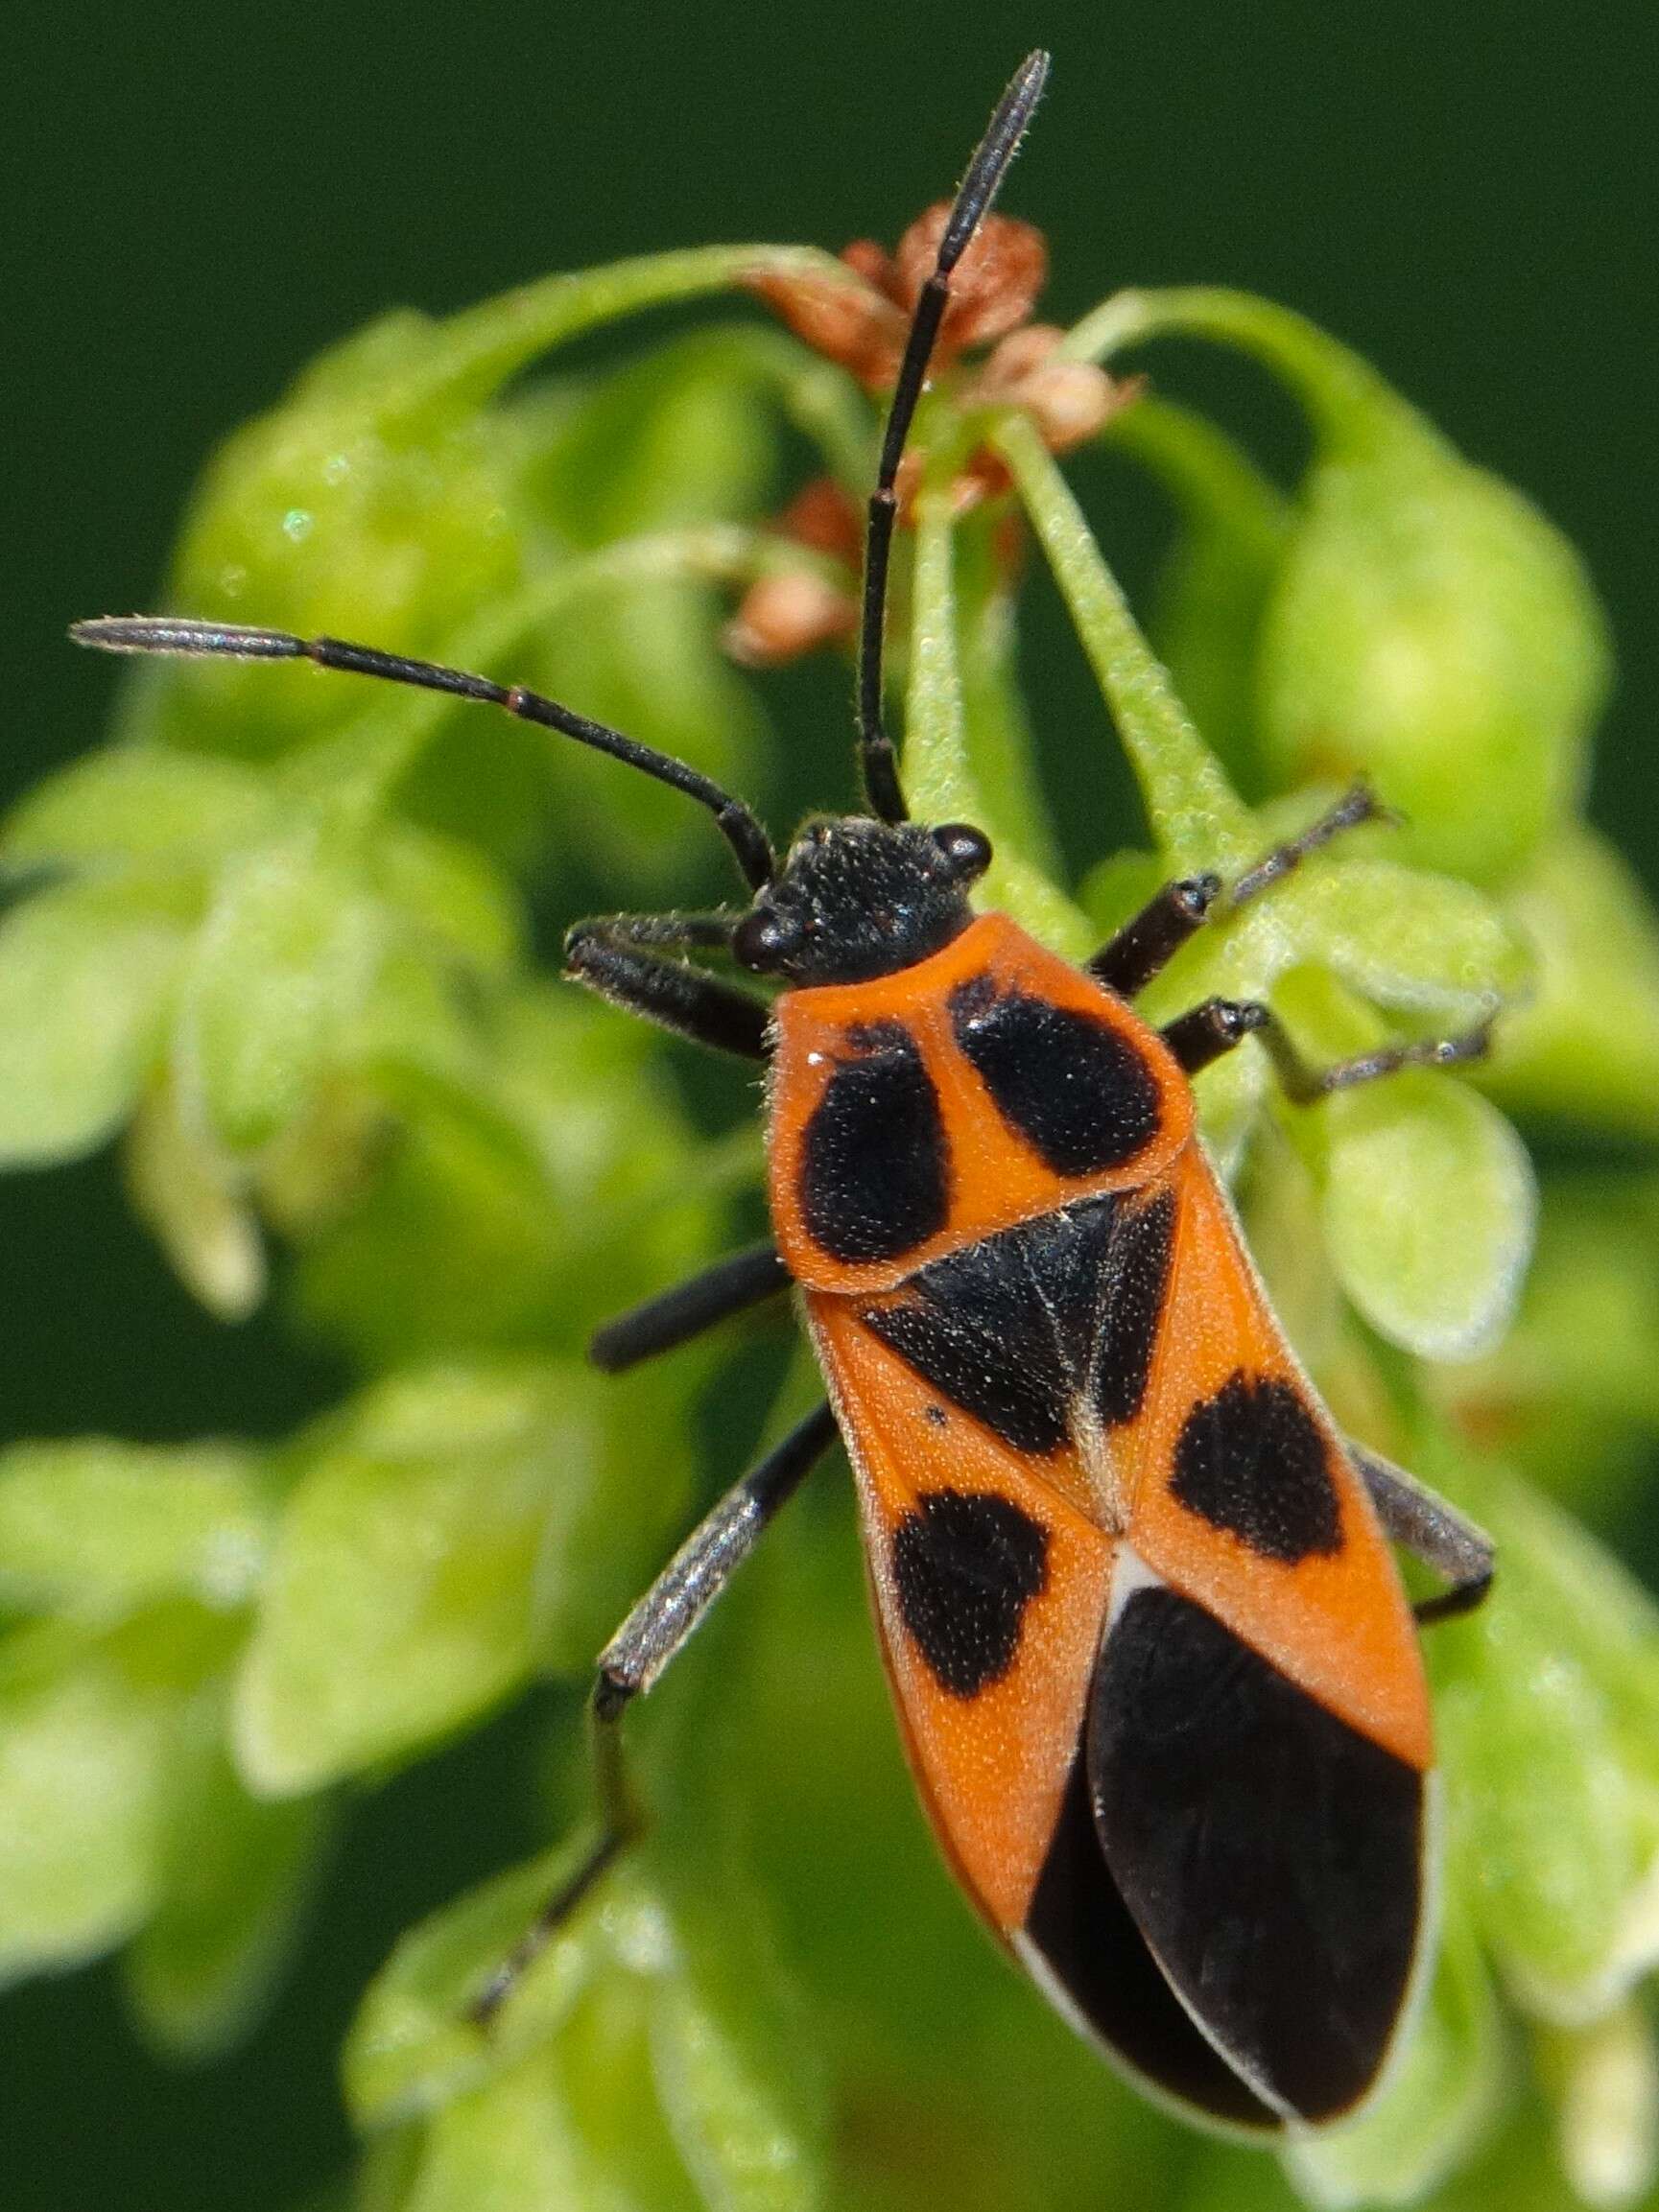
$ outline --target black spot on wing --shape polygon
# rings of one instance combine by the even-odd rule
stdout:
[[[986,1086],[1002,1117],[1027,1140],[1054,1173],[1078,1176],[1115,1167],[1131,1160],[1156,1136],[1160,1119],[1160,1089],[1150,1066],[1128,1039],[1103,1019],[1016,990],[1000,991],[993,977],[984,975],[960,983],[950,995],[949,1007],[956,1042]]]
[[[1107,1869],[1095,1824],[1083,1758],[1079,1753],[1025,1923],[1025,1934],[1085,2025],[1143,2079],[1211,2116],[1234,2125],[1270,2129],[1280,2126],[1279,2116],[1253,2094],[1200,2033],[1154,1962]]]
[[[953,1697],[969,1700],[1008,1674],[1018,1649],[1026,1607],[1046,1586],[1049,1532],[1016,1504],[999,1495],[945,1489],[923,1494],[893,1534],[891,1564],[898,1605],[906,1631],[935,1679]]]
[[[1181,1504],[1215,1526],[1232,1533],[1258,1554],[1291,1565],[1312,1555],[1333,1555],[1341,1548],[1339,1503],[1331,1471],[1327,1442],[1298,1394],[1289,1383],[1240,1371],[1212,1397],[1196,1404],[1185,1421],[1174,1452],[1171,1490]]]
[[[1142,1205],[1122,1209],[1111,1238],[1108,1269],[1110,1295],[1102,1300],[1100,1334],[1094,1360],[1096,1409],[1107,1427],[1132,1422],[1141,1411],[1168,1291],[1176,1211],[1175,1194],[1165,1189]]]
[[[1376,2079],[1406,1995],[1418,1938],[1423,1781],[1414,1769],[1339,1721],[1194,1603],[1162,1587],[1137,1589],[1107,1635],[1093,1688],[1085,1732],[1088,1778],[1101,1847],[1129,1914],[1171,1981],[1223,2050],[1277,2099],[1310,2122],[1333,2118],[1353,2105]]]
[[[949,1209],[949,1153],[937,1094],[914,1040],[900,1023],[888,1022],[849,1030],[847,1041],[856,1055],[839,1063],[804,1131],[799,1193],[806,1232],[825,1254],[845,1263],[891,1259],[924,1242],[946,1225]]]

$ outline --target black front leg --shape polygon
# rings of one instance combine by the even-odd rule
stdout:
[[[768,1058],[770,1009],[761,1000],[686,963],[642,948],[729,949],[731,923],[722,916],[666,916],[613,917],[577,923],[566,937],[566,973],[607,1000],[699,1045],[759,1061]]]

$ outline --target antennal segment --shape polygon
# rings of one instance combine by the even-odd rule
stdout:
[[[768,835],[751,810],[690,765],[521,686],[506,686],[481,675],[326,637],[306,639],[285,632],[185,619],[136,616],[96,618],[72,624],[69,635],[75,643],[111,652],[264,660],[308,660],[320,667],[438,692],[498,706],[515,718],[555,731],[619,760],[697,801],[712,813],[750,888],[758,890],[772,880],[776,861]]]
[[[995,197],[1043,90],[1050,65],[1050,56],[1040,48],[1028,57],[1000,101],[960,185],[940,241],[936,267],[917,298],[884,433],[877,484],[868,506],[858,679],[858,726],[863,781],[872,809],[882,820],[894,824],[908,818],[892,744],[886,731],[883,705],[883,656],[888,577],[896,505],[896,478],[938,332],[949,300],[951,275]]]

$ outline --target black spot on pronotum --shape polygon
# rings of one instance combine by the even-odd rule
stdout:
[[[1143,1403],[1168,1292],[1176,1209],[1173,1193],[1165,1189],[1143,1205],[1122,1208],[1112,1233],[1109,1257],[1111,1295],[1102,1303],[1100,1340],[1095,1358],[1096,1407],[1107,1426],[1126,1424],[1137,1418]]]
[[[1189,1599],[1160,1586],[1135,1590],[1111,1627],[1102,1651],[1084,1732],[1094,1817],[1105,1861],[1131,1918],[1181,1998],[1246,2080],[1311,2123],[1336,2118],[1367,2091],[1383,2063],[1410,1984],[1421,1913],[1422,1778],[1412,1767],[1348,1726]]]
[[[1057,1175],[1079,1176],[1122,1165],[1139,1154],[1158,1132],[1161,1093],[1153,1071],[1130,1040],[1103,1019],[1016,990],[1001,990],[993,977],[982,975],[960,983],[950,995],[949,1007],[956,1041],[990,1093],[1001,1115]]]
[[[886,1022],[851,1029],[846,1041],[854,1056],[840,1061],[804,1130],[799,1195],[806,1231],[822,1251],[840,1261],[855,1263],[893,1259],[944,1228],[949,1212],[949,1153],[937,1094],[915,1042],[900,1023]]]
[[[894,1531],[890,1564],[900,1614],[906,1630],[929,1671],[950,1696],[969,1700],[1007,1675],[1018,1649],[1026,1608],[1047,1582],[1048,1530],[1017,1505],[999,1495],[946,1488],[922,1495]]]
[[[1295,1389],[1284,1381],[1240,1371],[1213,1396],[1195,1404],[1184,1423],[1174,1452],[1171,1490],[1180,1504],[1215,1526],[1235,1535],[1254,1552],[1289,1565],[1313,1555],[1333,1555],[1341,1548],[1340,1513],[1325,1439]]]

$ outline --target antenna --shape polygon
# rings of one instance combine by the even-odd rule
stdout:
[[[68,633],[75,643],[109,652],[263,660],[308,660],[320,667],[442,693],[498,706],[520,720],[553,729],[681,791],[710,811],[752,891],[772,881],[776,861],[768,834],[752,811],[695,768],[534,692],[440,665],[323,636],[308,639],[285,632],[185,619],[134,616],[98,618],[75,623]]]
[[[882,820],[894,824],[908,818],[891,741],[885,728],[883,706],[883,652],[890,544],[896,513],[896,478],[942,319],[949,302],[951,275],[999,190],[1044,88],[1050,65],[1049,53],[1039,48],[1028,57],[1005,92],[971,160],[947,220],[935,268],[918,296],[885,427],[876,486],[868,505],[858,675],[858,726],[862,775],[870,806]]]

